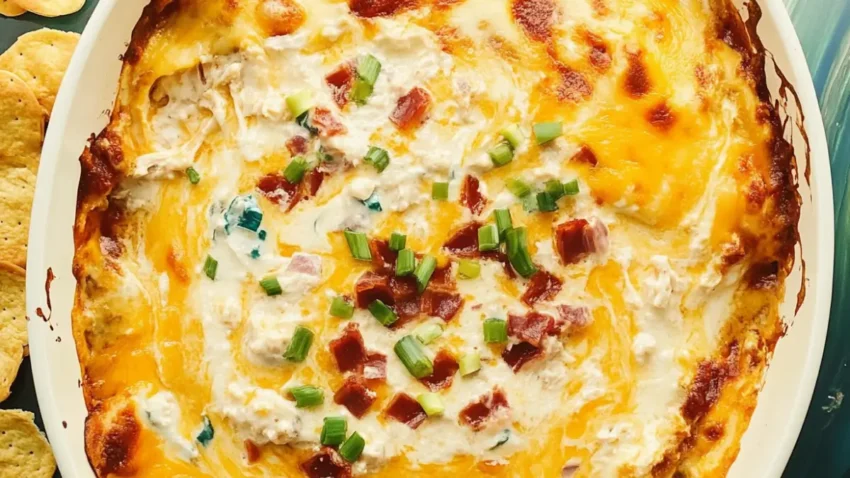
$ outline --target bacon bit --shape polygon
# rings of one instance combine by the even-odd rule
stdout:
[[[387,416],[407,425],[411,428],[415,429],[422,424],[427,417],[426,413],[419,403],[412,397],[404,393],[397,393],[390,404],[384,412]]]
[[[651,85],[646,67],[642,60],[642,54],[630,54],[628,60],[628,65],[625,78],[623,85],[626,92],[631,98],[639,98],[647,94],[651,90]]]
[[[336,450],[328,447],[323,447],[318,453],[305,462],[301,463],[300,467],[309,478],[347,478],[351,476],[351,472],[350,465],[340,456]]]
[[[607,228],[599,219],[591,218],[592,223],[584,219],[571,220],[556,227],[556,243],[559,254],[565,264],[573,264],[580,261],[589,254],[608,250]]]
[[[424,89],[420,87],[416,87],[398,100],[396,107],[390,116],[390,120],[400,129],[405,130],[418,126],[425,120],[432,101],[428,92]]]
[[[376,396],[375,392],[368,388],[361,377],[353,375],[347,378],[340,389],[334,394],[334,402],[347,408],[355,417],[360,418],[366,413],[375,400]]]
[[[450,262],[445,265],[437,267],[434,272],[429,283],[429,287],[438,287],[443,286],[454,289],[455,285],[452,273],[452,263]],[[418,256],[416,260],[419,260]]]
[[[607,71],[611,64],[612,60],[608,50],[607,46],[601,37],[587,31],[584,36],[587,42],[590,46],[589,60],[592,66],[598,71],[603,72]]]
[[[472,222],[463,227],[452,235],[452,237],[442,246],[451,253],[458,256],[465,257],[475,257],[479,255],[478,230],[482,225],[476,222]]]
[[[292,156],[304,154],[308,153],[308,140],[301,136],[296,135],[285,142],[287,149]]]
[[[477,215],[483,211],[487,203],[487,199],[484,198],[480,190],[480,182],[475,176],[467,175],[465,178],[461,193],[460,202],[474,214]]]
[[[430,316],[434,316],[439,317],[448,323],[456,315],[462,306],[464,301],[460,294],[455,292],[440,290],[433,290],[429,287],[425,292],[422,297],[421,309]]]
[[[520,343],[509,345],[502,354],[502,357],[505,361],[512,369],[516,373],[528,362],[540,356],[542,353],[541,349],[527,342],[520,342]]]
[[[272,173],[262,177],[258,182],[257,187],[261,192],[265,196],[271,201],[281,206],[286,206],[287,211],[291,210],[301,199],[302,195],[298,184],[294,184],[286,180],[284,176],[276,173]]]
[[[590,147],[586,145],[582,145],[577,153],[574,154],[570,160],[570,161],[588,164],[588,165],[592,166],[596,166],[598,164],[598,160],[596,156]]]
[[[387,241],[383,240],[372,240],[370,243],[370,247],[372,254],[372,262],[376,272],[387,274],[393,274],[395,269],[395,265],[397,258],[397,252],[391,250]]]
[[[534,40],[544,42],[549,41],[552,36],[552,29],[555,18],[556,8],[556,4],[551,0],[513,0],[513,4],[511,9],[514,19],[522,28],[525,32],[527,36]]]
[[[380,300],[388,305],[394,304],[394,297],[391,289],[389,285],[389,279],[385,276],[370,271],[364,273],[357,281],[355,285],[355,293],[357,306],[361,308],[366,308],[370,304],[376,300]]]
[[[387,359],[386,355],[376,352],[370,352],[367,356],[364,366],[363,375],[366,380],[385,380],[387,375],[386,374]]]
[[[458,370],[459,366],[455,358],[448,352],[444,350],[440,350],[433,361],[433,372],[431,375],[418,379],[433,392],[435,392],[450,387],[453,381],[453,377]]]
[[[389,280],[389,285],[393,296],[396,301],[411,299],[417,297],[418,293],[416,281],[415,277],[410,276],[404,277],[391,276]]]
[[[548,315],[532,311],[524,316],[509,314],[507,328],[508,334],[535,347],[539,347],[544,338],[555,326],[555,322],[554,318]]]
[[[667,132],[672,128],[676,121],[676,116],[670,109],[666,102],[661,102],[649,110],[646,115],[646,120],[653,126],[663,132]]]
[[[348,324],[339,338],[333,340],[329,343],[329,347],[335,359],[340,372],[347,372],[359,370],[363,366],[367,359],[367,352],[358,324],[353,322]]]
[[[419,315],[421,308],[419,297],[413,297],[415,298],[398,300],[393,307],[399,318],[397,322],[393,324],[393,329],[404,325],[411,319]]]
[[[523,302],[532,307],[536,302],[549,300],[555,297],[561,290],[563,283],[559,278],[544,270],[540,270],[531,277],[527,288],[521,298]]]
[[[331,89],[332,95],[335,103],[342,109],[349,101],[349,93],[354,84],[355,74],[355,68],[353,62],[346,62],[341,65],[335,70],[326,76],[325,80]]]
[[[306,186],[307,197],[315,197],[328,173],[314,168],[306,173],[304,179],[304,183]]]
[[[245,439],[243,443],[245,448],[246,456],[246,461],[250,464],[255,463],[261,457],[262,451],[253,441]]]
[[[583,305],[579,307],[561,304],[557,306],[559,317],[553,324],[553,328],[549,331],[550,335],[560,335],[564,328],[571,329],[582,329],[586,327],[591,323],[592,317],[589,309]]]
[[[478,401],[471,403],[460,411],[459,418],[462,423],[470,427],[475,431],[479,431],[484,428],[485,423],[499,410],[510,408],[504,392],[498,387],[491,392],[479,398]]]
[[[349,0],[349,6],[351,11],[361,17],[370,18],[393,15],[404,9],[409,8],[415,5],[418,2],[414,0]]]
[[[341,134],[345,134],[347,131],[346,127],[334,117],[331,111],[322,107],[315,107],[310,115],[310,119],[312,126],[318,130],[320,136],[325,138],[335,136]]]

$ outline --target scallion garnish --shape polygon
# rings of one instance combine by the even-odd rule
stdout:
[[[429,417],[442,415],[445,411],[445,407],[439,394],[428,392],[417,396],[417,401],[422,407]]]
[[[345,230],[344,235],[352,255],[355,259],[365,261],[371,261],[372,257],[368,239],[365,233],[351,231],[349,230]]]
[[[296,184],[301,182],[308,168],[307,162],[304,158],[299,156],[293,159],[287,166],[284,171],[284,176],[289,183]]]
[[[496,209],[493,213],[500,240],[504,241],[506,232],[513,227],[512,222],[511,214],[509,209]]]
[[[565,195],[570,196],[575,195],[579,193],[579,188],[578,179],[573,180],[563,184],[563,191]]]
[[[557,210],[558,208],[555,198],[547,191],[543,191],[536,194],[538,209],[543,212],[552,212]]]
[[[379,173],[384,171],[390,162],[389,156],[387,151],[379,147],[371,146],[364,158],[364,161],[373,165]]]
[[[344,442],[347,431],[347,422],[344,417],[336,416],[324,417],[320,438],[320,444],[327,446],[336,446],[340,445]]]
[[[237,222],[237,226],[254,232],[258,230],[262,222],[263,214],[259,209],[253,208],[245,209],[239,217]]]
[[[478,230],[479,252],[498,250],[500,242],[498,230],[496,224],[489,224],[479,228]]]
[[[503,129],[500,133],[510,145],[514,149],[518,148],[521,144],[524,138],[521,130],[518,125],[514,124]]]
[[[348,302],[342,297],[334,297],[331,303],[329,313],[333,316],[339,318],[345,319],[349,319],[353,316],[355,308],[354,305]]]
[[[264,290],[268,296],[274,296],[282,294],[282,288],[276,276],[270,276],[265,278],[260,281],[260,285]]]
[[[521,199],[521,203],[525,212],[529,213],[535,212],[539,210],[538,205],[536,194],[529,194]]]
[[[479,277],[481,268],[480,263],[476,261],[464,259],[459,262],[458,273],[461,278],[466,279],[474,279]]]
[[[308,110],[303,112],[300,116],[296,117],[296,124],[304,128],[309,132],[312,137],[318,134],[318,129],[312,125],[310,117],[310,111]]]
[[[339,448],[339,454],[344,459],[350,463],[354,463],[360,456],[365,446],[365,441],[357,432],[353,432],[348,438]]]
[[[377,191],[375,191],[362,203],[370,210],[376,212],[382,212],[382,208]]]
[[[538,123],[533,126],[534,135],[538,145],[543,145],[561,136],[563,128],[561,122],[545,122],[543,123]]]
[[[498,167],[506,165],[512,161],[513,157],[513,150],[508,142],[501,142],[490,149],[488,153],[494,165]]]
[[[513,195],[518,198],[522,198],[527,196],[532,192],[531,187],[526,183],[520,179],[512,179],[507,182],[507,187]]]
[[[208,255],[203,266],[203,270],[206,276],[212,280],[215,280],[218,266],[218,261],[212,257]]]
[[[398,320],[398,317],[394,311],[380,300],[374,300],[368,307],[368,309],[373,316],[383,325],[389,327]]]
[[[286,98],[286,104],[289,111],[293,118],[297,118],[314,106],[312,94],[309,90],[302,90]]]
[[[351,98],[356,104],[361,106],[366,104],[367,100],[373,93],[374,89],[374,85],[371,85],[357,78],[355,82],[351,91]]]
[[[297,326],[294,333],[291,341],[283,355],[284,359],[294,362],[300,362],[304,361],[307,355],[313,341],[314,333],[308,328],[301,326]]]
[[[443,332],[443,328],[438,324],[432,322],[430,323],[425,323],[420,325],[414,329],[413,334],[422,344],[426,345],[432,342],[436,339],[441,336]]]
[[[196,168],[189,166],[185,171],[186,174],[191,184],[195,185],[198,184],[201,178],[200,174],[194,169]]]
[[[317,406],[322,404],[324,400],[324,394],[321,388],[307,385],[295,387],[288,390],[295,399],[297,408],[307,408]]]
[[[487,343],[503,343],[507,342],[507,325],[505,320],[494,318],[489,318],[484,321],[483,325],[484,341]]]
[[[408,335],[399,340],[394,347],[394,351],[409,372],[417,379],[425,377],[433,373],[433,364],[426,354],[424,348],[420,342],[412,336]]]
[[[552,179],[545,182],[545,191],[551,196],[554,201],[558,200],[566,194],[564,188],[564,184],[556,179]]]
[[[196,439],[202,446],[206,447],[209,443],[214,437],[215,433],[214,429],[208,417],[205,414],[202,418],[202,428],[196,437]]]
[[[429,255],[422,258],[422,259],[416,267],[414,273],[417,283],[419,293],[424,292],[432,275],[436,268],[437,260],[432,256]]]
[[[361,58],[357,68],[355,82],[351,94],[352,100],[359,105],[365,104],[367,99],[371,96],[374,90],[374,86],[381,71],[381,64],[372,54],[368,54]]]
[[[471,352],[464,355],[460,357],[458,362],[459,366],[459,371],[461,376],[466,376],[471,374],[481,369],[480,358],[480,354],[477,352]]]
[[[527,278],[537,272],[537,268],[532,261],[527,246],[527,230],[523,227],[510,229],[506,234],[507,252],[509,260],[515,271],[525,278]]]
[[[448,182],[435,182],[432,186],[432,199],[436,200],[441,201],[447,200],[449,195],[449,186]]]
[[[406,235],[397,232],[393,232],[390,237],[389,242],[389,248],[394,251],[398,252],[405,248],[406,244]]]
[[[406,276],[414,272],[415,266],[415,255],[411,249],[404,249],[399,251],[397,257],[395,275],[401,277]]]

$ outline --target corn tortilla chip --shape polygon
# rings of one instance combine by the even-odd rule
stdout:
[[[27,323],[25,305],[25,270],[12,264],[0,262],[0,341],[20,344],[24,356],[28,355]]]
[[[0,71],[0,166],[26,166],[36,173],[43,138],[44,120],[44,113],[33,92],[21,78],[14,74],[7,71]]]
[[[17,5],[14,0],[0,0],[0,14],[9,17],[19,16],[27,11]]]
[[[0,70],[5,70],[17,74],[32,90],[45,111],[49,114],[52,109],[59,87],[79,38],[79,34],[47,29],[43,29],[24,34],[4,53],[0,57]]]
[[[0,478],[51,478],[55,472],[56,464],[50,446],[45,437],[38,429],[34,423],[34,414],[19,410],[0,410]]]
[[[45,17],[54,17],[70,14],[79,11],[85,3],[85,0],[15,0],[13,1],[26,10]]]
[[[20,366],[23,360],[23,349],[9,342],[0,341],[0,403],[10,396],[11,388],[17,375]],[[0,465],[2,465],[2,459],[0,459]]]
[[[36,178],[35,173],[25,167],[6,167],[0,162],[0,211],[4,211],[0,218],[0,261],[7,262],[23,267],[26,265],[27,245],[30,220],[30,215]]]

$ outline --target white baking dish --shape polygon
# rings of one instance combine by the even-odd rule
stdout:
[[[58,96],[44,146],[32,215],[27,272],[27,310],[29,318],[30,348],[39,403],[60,470],[67,477],[93,477],[84,449],[84,421],[86,414],[80,383],[80,372],[69,319],[76,285],[71,269],[73,250],[72,231],[80,170],[78,160],[88,137],[108,124],[108,111],[113,105],[121,65],[120,56],[124,52],[132,30],[148,0],[101,0],[80,42]],[[833,260],[833,205],[827,145],[815,93],[800,44],[781,0],[761,0],[764,16],[757,28],[762,41],[799,95],[810,150],[811,183],[801,174],[806,162],[806,144],[796,123],[801,117],[791,96],[785,107],[792,118],[793,139],[799,164],[803,207],[799,230],[802,236],[802,251],[798,247],[795,272],[788,280],[783,313],[790,326],[787,336],[780,340],[754,415],[731,473],[732,477],[779,477],[793,448],[806,413],[819,368],[829,316]],[[802,271],[800,258],[805,259],[807,298],[798,313],[794,312]],[[768,60],[768,82],[774,98],[779,98],[779,83]],[[49,268],[56,277],[49,290],[52,309],[49,313],[45,282]],[[49,322],[37,318],[37,307],[49,315]]]

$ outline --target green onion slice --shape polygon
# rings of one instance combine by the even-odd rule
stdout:
[[[283,356],[287,360],[294,362],[301,362],[305,360],[312,343],[314,335],[312,331],[302,326],[297,326],[292,339]]]
[[[538,209],[542,212],[552,212],[557,210],[558,208],[555,198],[548,192],[544,191],[538,193],[536,197],[537,201]]]
[[[394,351],[411,375],[418,379],[431,375],[433,372],[433,364],[426,354],[423,345],[416,339],[412,336],[408,335],[399,340],[394,347]]]
[[[514,269],[518,273],[526,279],[538,271],[530,256],[527,246],[527,230],[523,227],[510,229],[506,234],[507,252],[509,260]]]
[[[355,259],[365,261],[371,261],[372,257],[368,239],[365,233],[351,231],[349,230],[345,230],[344,235],[352,255]]]
[[[379,60],[369,53],[360,59],[357,69],[357,76],[365,82],[371,85],[375,84],[380,73],[382,66]]]
[[[382,212],[382,207],[377,191],[375,191],[362,203],[370,210],[376,212]]]
[[[354,463],[360,456],[365,446],[365,441],[356,431],[339,447],[339,453],[347,462]]]
[[[531,187],[527,183],[520,179],[512,179],[507,182],[507,187],[510,191],[515,196],[520,199],[527,196],[532,192]]]
[[[563,134],[562,122],[545,122],[543,123],[538,123],[533,126],[534,135],[538,145],[543,145],[559,137]]]
[[[461,376],[466,376],[471,374],[481,369],[480,358],[480,354],[477,352],[472,352],[463,355],[459,359],[459,371]]]
[[[409,249],[400,250],[397,257],[395,275],[401,277],[406,276],[414,272],[415,268],[415,255],[413,251]]]
[[[565,195],[564,184],[559,181],[555,179],[552,179],[545,182],[545,191],[556,201]]]
[[[202,418],[202,429],[195,438],[202,446],[206,447],[209,443],[214,437],[215,431],[208,417],[205,414]]]
[[[478,228],[479,251],[490,251],[497,250],[500,244],[499,237],[499,233],[496,224],[489,224]]]
[[[510,145],[514,149],[518,148],[521,144],[524,138],[521,130],[517,124],[513,124],[503,129],[500,133]]]
[[[286,98],[286,105],[292,117],[297,118],[314,106],[312,94],[309,90],[302,90]]]
[[[459,276],[463,279],[474,279],[480,276],[481,267],[479,262],[472,260],[464,259],[459,262],[458,272]]]
[[[406,244],[406,235],[397,232],[393,232],[390,237],[389,244],[390,249],[397,252],[405,248]]]
[[[396,313],[388,306],[380,300],[374,300],[368,307],[368,309],[373,316],[383,325],[389,327],[398,320]]]
[[[347,422],[344,417],[336,416],[324,417],[320,438],[320,444],[327,446],[337,446],[342,444],[345,440],[347,429]]]
[[[274,296],[282,294],[282,288],[276,276],[270,276],[265,278],[260,281],[260,285],[264,290],[268,296]]]
[[[379,173],[384,171],[389,164],[390,160],[388,152],[382,148],[371,146],[364,158],[364,161],[373,165]]]
[[[488,153],[493,163],[497,167],[505,166],[513,160],[513,150],[508,142],[501,142],[489,150]]]
[[[505,320],[493,318],[489,318],[484,321],[483,326],[484,339],[486,343],[503,343],[507,342],[507,324]]]
[[[355,82],[351,92],[351,98],[356,104],[361,106],[365,104],[370,96],[373,94],[374,89],[374,85],[369,84],[358,77],[355,80]]]
[[[425,290],[432,275],[436,268],[437,261],[434,257],[429,255],[422,258],[422,259],[416,267],[414,272],[417,282],[418,290],[421,294]]]
[[[307,160],[300,156],[293,159],[287,166],[284,171],[284,176],[289,183],[296,184],[301,182],[308,168]]]
[[[449,186],[448,182],[435,182],[432,186],[432,199],[436,200],[441,201],[447,200],[449,195]]]
[[[493,213],[500,240],[504,241],[506,232],[513,227],[511,214],[509,209],[496,209]]]
[[[253,208],[249,208],[244,210],[238,219],[237,226],[254,232],[258,230],[262,222],[263,214],[259,209]]]
[[[329,312],[332,316],[339,318],[345,319],[349,319],[353,317],[354,312],[355,308],[354,305],[348,302],[342,297],[334,297],[334,299],[332,300]]]
[[[218,261],[212,257],[208,255],[203,266],[203,269],[206,276],[212,280],[215,280],[218,265]]]
[[[307,408],[317,406],[322,404],[324,400],[324,394],[321,388],[305,385],[304,386],[294,387],[288,390],[296,400],[296,408]]]
[[[185,171],[186,174],[191,184],[195,185],[199,183],[201,178],[200,174],[194,169],[196,168],[189,166]]]
[[[524,210],[529,213],[535,212],[539,210],[536,194],[530,194],[521,199],[521,202]]]
[[[432,342],[442,335],[444,329],[438,324],[432,322],[430,323],[423,323],[414,329],[413,334],[422,344],[426,345]]]
[[[428,393],[424,393],[417,396],[417,401],[422,407],[429,417],[442,415],[445,411],[445,407],[440,396],[437,393],[429,392]]]
[[[575,195],[579,193],[579,188],[578,179],[573,180],[563,184],[563,191],[565,195],[570,196]]]

